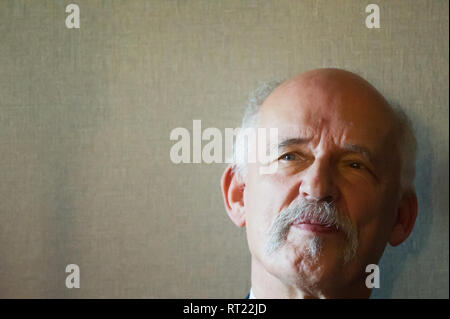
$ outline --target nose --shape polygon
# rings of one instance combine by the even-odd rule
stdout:
[[[328,202],[337,201],[339,196],[339,191],[337,186],[334,181],[334,176],[332,168],[328,163],[316,159],[309,167],[302,172],[299,188],[299,193],[302,198],[311,200]]]

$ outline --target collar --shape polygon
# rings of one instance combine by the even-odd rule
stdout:
[[[249,299],[257,299],[253,293],[252,287],[251,289],[250,287]]]

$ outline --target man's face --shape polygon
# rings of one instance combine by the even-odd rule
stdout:
[[[399,162],[394,143],[395,138],[392,117],[382,98],[363,85],[333,84],[326,82],[316,85],[310,85],[315,80],[309,80],[302,84],[287,84],[276,90],[265,102],[259,111],[258,126],[267,128],[278,127],[279,144],[278,167],[274,174],[260,174],[258,163],[248,165],[248,173],[245,179],[244,202],[248,243],[254,262],[259,264],[285,284],[314,289],[318,285],[331,291],[335,285],[347,285],[360,280],[364,282],[366,265],[378,262],[384,249],[395,221],[399,192]],[[323,227],[306,223],[289,226],[286,239],[279,248],[272,252],[267,252],[264,248],[270,239],[268,233],[280,213],[291,205],[302,201],[331,204],[342,218],[348,220],[357,239],[357,250],[350,260],[345,260],[344,253],[350,244],[345,232],[341,229]],[[319,248],[311,254],[311,247]]]

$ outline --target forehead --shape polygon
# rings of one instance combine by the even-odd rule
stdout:
[[[344,143],[349,142],[359,144],[363,144],[375,150],[387,147],[392,138],[394,127],[392,112],[384,98],[376,91],[366,84],[340,84],[330,83],[319,85],[312,83],[287,83],[272,93],[266,100],[260,110],[258,118],[259,126],[264,127],[278,127],[280,138],[301,137],[314,138],[325,132],[329,133],[328,137],[338,139]]]

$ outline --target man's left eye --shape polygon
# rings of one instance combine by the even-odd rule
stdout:
[[[356,162],[351,162],[350,165],[351,168],[358,169],[362,169],[363,167],[364,166],[360,163]]]

